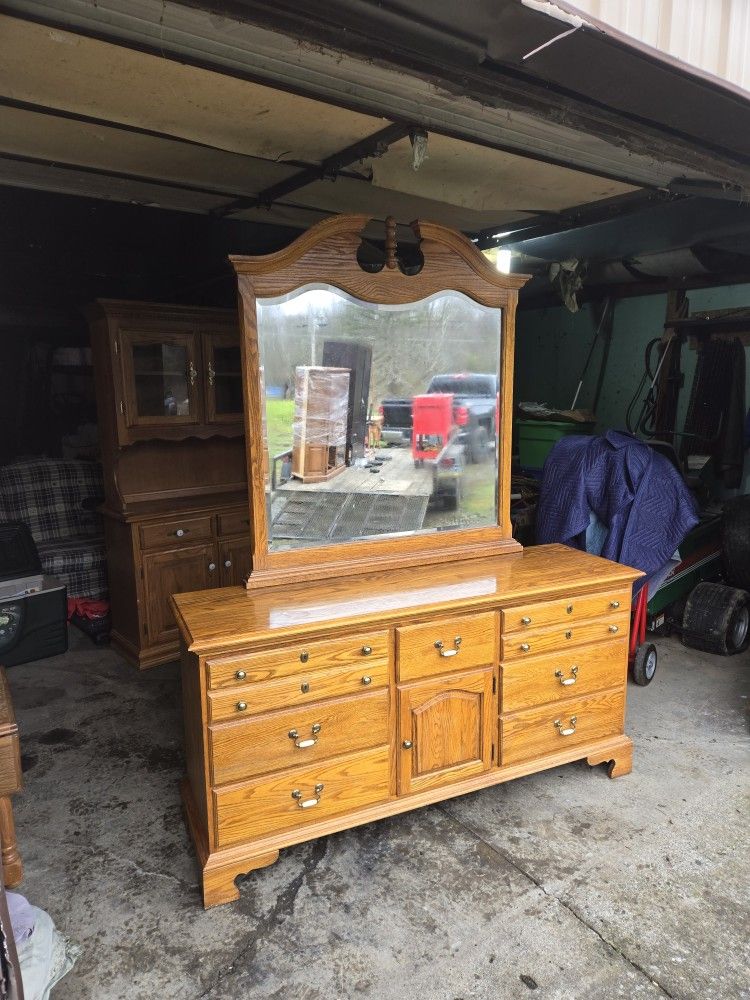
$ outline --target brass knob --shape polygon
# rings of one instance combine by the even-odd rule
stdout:
[[[565,637],[566,639],[570,639],[572,636],[572,631],[566,631],[565,633]]]
[[[609,628],[609,632],[613,634],[617,633],[619,631],[619,627],[616,625],[610,625]]]
[[[225,568],[231,568],[232,565],[231,560],[227,559],[224,563]]]
[[[412,741],[407,739],[403,741],[402,745],[403,749],[410,749],[414,746]]]
[[[528,652],[530,649],[530,645],[527,643],[521,643],[519,647],[520,651],[524,652]]]
[[[362,655],[367,656],[371,654],[372,652],[372,647],[368,645],[364,645],[363,647],[362,645],[361,651]]]
[[[246,711],[248,706],[247,707],[247,703],[243,701],[239,701],[238,703],[237,701],[236,707],[237,711],[242,712]]]
[[[372,683],[372,679],[370,676],[366,675],[362,677],[362,683],[365,687],[366,686],[370,685]]]
[[[573,610],[573,606],[572,604],[567,606],[566,611],[567,614],[572,614]]]
[[[309,693],[310,687],[309,682],[305,682],[307,681],[301,683],[300,688],[302,693]]]
[[[301,651],[299,658],[302,663],[304,663],[308,662],[309,658],[309,653],[306,651],[302,652]]]
[[[240,680],[244,680],[246,677],[246,672],[243,670],[238,670],[235,675],[236,679]]]
[[[527,625],[531,624],[531,620],[532,621],[530,617],[525,616],[521,618],[521,624],[523,625]]]
[[[620,606],[620,602],[615,600],[610,602],[610,608],[613,609],[618,609]]]

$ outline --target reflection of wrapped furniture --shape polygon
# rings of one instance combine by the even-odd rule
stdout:
[[[346,458],[346,438],[349,402],[349,371],[343,368],[300,366],[295,371],[295,402],[293,436],[292,475],[304,482],[317,482],[325,480],[344,470]]]

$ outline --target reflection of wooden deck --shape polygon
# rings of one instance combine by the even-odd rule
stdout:
[[[367,468],[349,467],[339,474],[326,481],[317,483],[306,483],[293,479],[278,487],[277,492],[306,490],[342,493],[369,494],[373,493],[395,495],[407,497],[429,497],[433,490],[433,471],[429,465],[415,467],[410,448],[402,447],[376,450],[376,457],[384,459],[378,471],[374,472]]]
[[[313,484],[293,479],[279,487],[271,499],[273,538],[305,541],[340,541],[389,533],[410,532],[422,529],[429,499],[433,490],[433,469],[429,466],[415,467],[409,448],[396,448],[379,451],[377,455],[385,459],[376,471],[353,466],[327,481]]]

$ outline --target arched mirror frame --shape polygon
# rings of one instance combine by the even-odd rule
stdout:
[[[514,337],[518,291],[530,276],[519,274],[500,274],[464,235],[437,224],[419,221],[410,224],[419,242],[425,265],[417,275],[404,275],[390,256],[389,265],[376,273],[367,273],[356,262],[362,232],[371,220],[367,215],[333,217],[314,226],[283,250],[264,256],[230,256],[238,281],[239,314],[242,339],[251,531],[252,572],[247,582],[248,589],[456,560],[519,553],[522,547],[513,539],[510,518],[510,483]],[[489,526],[399,537],[374,538],[279,552],[269,551],[265,492],[261,395],[258,375],[260,364],[256,300],[284,295],[311,283],[327,283],[364,302],[380,304],[407,304],[444,291],[458,291],[483,305],[501,309],[500,432],[498,462],[498,524]]]

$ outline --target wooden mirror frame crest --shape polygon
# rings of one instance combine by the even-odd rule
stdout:
[[[425,262],[418,274],[406,275],[398,268],[395,221],[386,219],[386,265],[375,274],[362,269],[357,259],[364,229],[371,220],[367,215],[334,216],[315,225],[283,250],[263,256],[230,256],[237,277],[243,364],[251,526],[252,571],[246,585],[250,589],[471,558],[520,553],[523,548],[513,539],[510,517],[510,489],[514,335],[518,291],[529,279],[529,275],[500,273],[464,235],[437,224],[419,221],[410,224]],[[411,304],[445,291],[458,291],[482,305],[501,309],[500,417],[498,467],[498,524],[483,527],[375,538],[275,552],[269,551],[264,469],[260,367],[256,299],[282,296],[312,283],[326,283],[364,302],[378,304]]]

